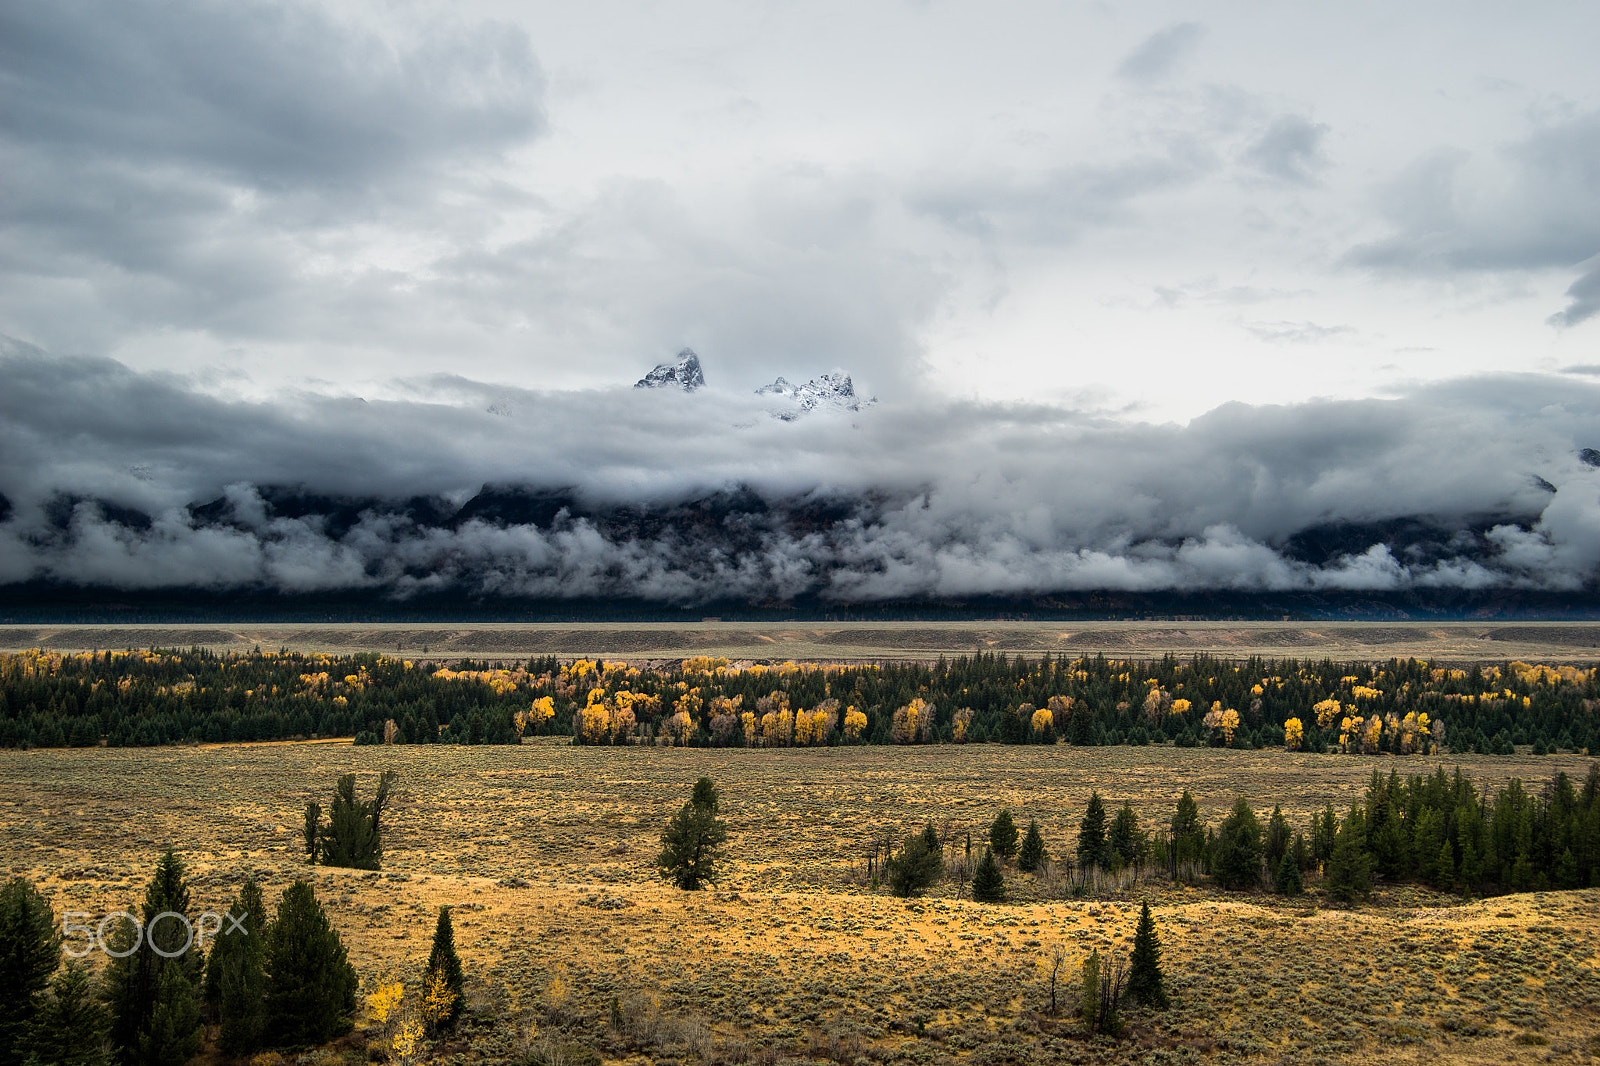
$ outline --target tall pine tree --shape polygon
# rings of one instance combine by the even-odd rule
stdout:
[[[1010,809],[1002,809],[996,816],[991,825],[989,834],[991,850],[996,854],[1009,859],[1017,854],[1019,835]]]
[[[1107,859],[1108,843],[1105,807],[1098,791],[1093,791],[1085,815],[1080,824],[1077,845],[1077,860],[1080,867],[1105,865]]]
[[[438,1016],[429,1020],[436,1030],[453,1028],[461,1015],[464,1002],[464,982],[462,966],[455,947],[449,906],[440,906],[431,952],[425,972],[425,991],[437,983],[450,994],[448,1006],[441,1006]]]
[[[662,877],[672,880],[682,890],[699,890],[704,882],[715,883],[715,870],[720,846],[726,841],[727,833],[725,823],[716,818],[715,807],[698,804],[691,798],[673,817],[661,835],[662,850],[655,861]]]
[[[165,1055],[165,1045],[146,1040],[163,995],[162,974],[169,963],[178,967],[183,980],[167,982],[166,993],[187,998],[187,1003],[170,1004],[165,1015],[170,1025],[189,1017],[201,975],[201,954],[193,942],[190,923],[190,892],[186,884],[184,863],[170,846],[158,861],[141,906],[141,928],[124,919],[111,931],[108,954],[114,955],[102,980],[102,994],[111,1010],[112,1042],[123,1066],[151,1066],[150,1055]],[[177,1034],[174,1039],[185,1042],[187,1034]]]
[[[14,1066],[23,1062],[26,1054],[25,1041],[36,1014],[42,1007],[52,974],[59,965],[62,939],[49,902],[25,879],[16,876],[0,888],[0,1066]]]
[[[1148,901],[1142,904],[1132,952],[1126,994],[1135,1000],[1150,1006],[1164,1009],[1169,1005],[1160,963],[1161,951]]]
[[[50,995],[38,1012],[29,1041],[29,1062],[42,1066],[107,1066],[108,1058],[106,1051],[109,1035],[109,1018],[104,1007],[96,998],[87,964],[74,959],[60,970],[51,982]]]
[[[157,980],[155,1005],[148,1028],[140,1037],[139,1059],[142,1066],[182,1066],[199,1052],[202,1040],[202,1023],[196,990],[185,975],[185,968],[180,960],[164,960]]]
[[[1239,796],[1218,834],[1212,857],[1212,873],[1218,884],[1227,889],[1246,890],[1257,888],[1261,880],[1262,850],[1262,834],[1260,822],[1244,796]]]
[[[1005,898],[1005,887],[1002,875],[991,848],[986,848],[984,856],[974,872],[972,885],[973,899],[978,902],[991,903],[1003,902]]]
[[[282,1044],[318,1044],[350,1030],[356,1003],[357,978],[342,942],[317,901],[311,886],[301,879],[286,889],[265,935],[264,966],[265,970],[264,1005],[266,1039]]]
[[[1037,871],[1047,859],[1042,839],[1036,820],[1030,819],[1030,823],[1018,853],[1018,869],[1027,872]]]
[[[207,964],[203,996],[217,1013],[220,1023],[217,1041],[220,1049],[232,1055],[244,1055],[260,1046],[265,1020],[262,998],[265,990],[264,951],[265,906],[259,887],[253,878],[248,878],[230,907],[222,930],[215,939]]]

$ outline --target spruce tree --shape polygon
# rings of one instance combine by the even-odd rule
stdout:
[[[141,1066],[182,1066],[199,1052],[202,1040],[202,1023],[196,990],[185,975],[185,968],[181,961],[172,958],[162,964],[156,986],[156,1001],[149,1027],[140,1037],[139,1060]]]
[[[120,1062],[128,1066],[143,1066],[147,1036],[160,1003],[162,974],[169,963],[180,967],[183,982],[168,982],[175,994],[188,996],[190,1007],[201,977],[201,953],[192,942],[186,922],[163,913],[189,919],[190,899],[183,862],[170,846],[158,860],[140,909],[140,926],[124,920],[115,925],[108,939],[113,956],[106,970],[100,987],[111,1011],[111,1038]],[[173,1004],[166,1014],[174,1022],[188,1015],[184,1004]]]
[[[53,910],[44,896],[25,879],[17,876],[0,888],[0,1066],[12,1066],[23,1061],[25,1056],[25,1039],[36,1015],[42,1006],[50,980],[60,961],[62,936],[56,926]]]
[[[1038,870],[1046,860],[1046,854],[1036,820],[1031,819],[1028,830],[1019,849],[1017,862],[1019,871],[1031,872]]]
[[[1142,860],[1145,842],[1144,835],[1140,829],[1130,801],[1126,801],[1114,818],[1107,840],[1107,851],[1113,861],[1126,865],[1136,865]]]
[[[27,1061],[42,1066],[108,1066],[106,1049],[109,1033],[109,1018],[104,1007],[95,996],[88,966],[84,961],[72,960],[58,971],[50,985],[50,995],[38,1011],[28,1043],[29,1051]]]
[[[1105,806],[1098,791],[1092,791],[1085,817],[1081,821],[1077,844],[1077,858],[1079,866],[1104,865],[1107,859],[1107,832]]]
[[[265,905],[256,881],[249,877],[230,907],[223,928],[214,941],[207,963],[203,996],[220,1018],[219,1049],[233,1055],[244,1055],[259,1046],[265,1022],[262,1000],[265,985],[264,950]]]
[[[1331,857],[1326,865],[1323,888],[1332,899],[1348,905],[1367,898],[1371,893],[1370,873],[1372,860],[1362,840],[1356,817],[1351,816],[1337,837]]]
[[[284,892],[264,938],[265,985],[263,999],[266,1039],[279,1044],[319,1044],[350,1030],[356,1003],[357,978],[342,942],[317,901],[311,886],[299,879]]]
[[[695,783],[692,793],[690,802],[696,806],[708,810],[713,816],[719,812],[720,792],[709,777],[703,776]]]
[[[1010,809],[1002,809],[996,816],[991,825],[989,835],[991,849],[995,854],[1008,859],[1016,855],[1018,847],[1019,835]]]
[[[1142,904],[1140,917],[1137,925],[1126,992],[1134,1000],[1150,1006],[1164,1009],[1169,1005],[1160,964],[1161,951],[1148,901]]]
[[[937,835],[930,824],[924,832],[906,837],[898,854],[890,856],[884,866],[891,890],[896,896],[911,897],[934,884],[943,873],[942,856]]]
[[[429,985],[436,979],[434,975],[441,977],[443,986],[451,995],[450,1003],[432,1023],[435,1029],[452,1029],[461,1015],[464,1003],[464,983],[462,966],[455,948],[449,906],[440,906],[431,952],[425,972]],[[708,779],[702,778],[703,782],[709,783]]]
[[[1240,796],[1222,825],[1217,837],[1212,857],[1212,873],[1218,884],[1227,889],[1246,890],[1258,887],[1261,881],[1262,835],[1260,823],[1245,797]]]
[[[1300,871],[1291,854],[1286,852],[1278,864],[1274,881],[1275,892],[1288,896],[1297,896],[1303,892],[1303,882]]]
[[[692,797],[673,817],[661,835],[662,851],[657,855],[656,864],[661,876],[672,881],[682,890],[698,890],[704,882],[715,883],[715,868],[719,848],[726,841],[726,825],[715,817],[717,800],[713,787],[710,806],[699,803]],[[697,783],[696,794],[702,791]]]
[[[1097,950],[1093,950],[1081,965],[1081,984],[1079,1009],[1081,1021],[1091,1033],[1097,1028],[1100,1016],[1101,972],[1101,961]]]
[[[972,885],[973,899],[978,902],[991,903],[1003,902],[1005,898],[1005,885],[1000,869],[995,860],[992,848],[986,848],[984,856],[974,873]]]
[[[1268,820],[1263,841],[1263,851],[1268,869],[1276,870],[1292,845],[1293,834],[1288,822],[1281,811],[1281,805],[1275,805]]]

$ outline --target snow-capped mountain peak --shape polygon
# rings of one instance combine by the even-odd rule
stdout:
[[[658,388],[676,386],[687,392],[691,392],[705,385],[704,375],[697,354],[687,346],[678,353],[678,362],[671,364],[660,364],[636,383],[635,388]]]
[[[782,397],[792,402],[794,407],[773,412],[775,416],[786,421],[792,420],[807,412],[821,408],[830,408],[857,412],[876,403],[876,397],[862,398],[856,394],[851,378],[842,372],[837,371],[821,375],[802,384],[794,384],[780,376],[772,384],[756,389],[757,395]]]

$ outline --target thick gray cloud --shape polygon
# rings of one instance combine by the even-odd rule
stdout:
[[[0,487],[12,509],[0,528],[0,581],[40,578],[121,587],[264,587],[288,591],[376,588],[397,596],[446,589],[493,595],[638,596],[670,602],[811,595],[846,600],[1026,594],[1065,590],[1387,590],[1437,587],[1578,589],[1594,581],[1600,564],[1600,473],[1578,458],[1600,416],[1600,387],[1565,380],[1554,408],[1549,378],[1503,377],[1443,383],[1397,399],[1272,406],[1227,405],[1185,425],[1112,423],[1053,406],[931,401],[776,420],[763,398],[710,388],[691,394],[618,388],[562,393],[523,392],[456,379],[413,382],[420,399],[369,403],[308,393],[275,404],[216,400],[175,377],[136,373],[108,360],[61,360],[13,343],[0,371],[10,386],[0,397]],[[572,490],[573,507],[540,524],[483,515],[450,522],[407,511],[406,498],[434,497],[452,511],[488,483]],[[1287,550],[1296,533],[1333,526],[1377,527],[1418,519],[1441,531],[1425,556],[1364,540],[1332,558],[1307,560]],[[780,510],[737,509],[723,526],[613,524],[614,508],[665,507],[736,490],[752,490]],[[280,489],[367,501],[361,514],[338,520],[327,504],[300,515],[278,514],[265,496]],[[826,501],[834,518],[795,526],[781,510]],[[220,498],[223,517],[197,518],[190,508]],[[152,516],[148,526],[118,516],[120,507]]]
[[[1600,196],[1600,112],[1590,112],[1542,124],[1534,133],[1485,159],[1459,149],[1437,149],[1415,161],[1384,190],[1381,204],[1393,228],[1388,236],[1353,249],[1349,259],[1355,264],[1384,271],[1446,276],[1575,267],[1600,252],[1600,213],[1593,209]],[[1594,314],[1594,271],[1589,271],[1571,285],[1569,307],[1548,319],[1553,326],[1573,326]]]
[[[1574,282],[1566,292],[1570,302],[1566,308],[1552,316],[1549,320],[1552,325],[1564,328],[1578,325],[1600,313],[1600,265],[1596,265]]]
[[[177,328],[257,341],[303,341],[309,333],[331,339],[374,336],[374,316],[409,319],[398,273],[382,263],[406,245],[438,239],[440,198],[473,199],[493,194],[465,172],[539,136],[544,127],[542,74],[523,31],[504,24],[442,22],[386,37],[310,3],[121,2],[112,4],[68,0],[61,4],[7,5],[0,15],[0,72],[7,103],[0,115],[0,156],[9,177],[0,215],[7,239],[0,263],[0,312],[11,330],[79,349],[104,350],[131,335]],[[385,232],[378,248],[363,233]]]

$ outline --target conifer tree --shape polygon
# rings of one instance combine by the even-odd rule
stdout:
[[[1019,849],[1017,862],[1019,870],[1030,872],[1038,870],[1047,859],[1042,839],[1036,820],[1031,819],[1028,830]]]
[[[698,890],[704,882],[715,883],[715,868],[719,848],[725,842],[727,833],[725,824],[716,818],[717,795],[714,786],[710,791],[710,806],[696,802],[693,797],[675,814],[661,835],[662,851],[657,855],[656,863],[661,876],[674,882],[682,890]],[[701,785],[697,783],[694,793],[701,794]],[[709,779],[702,777],[701,782],[710,785]]]
[[[996,816],[991,825],[989,834],[990,846],[993,853],[1008,859],[1016,855],[1018,847],[1019,835],[1010,809],[1002,809]]]
[[[185,975],[185,968],[179,959],[164,960],[157,980],[155,1005],[149,1027],[140,1037],[139,1060],[141,1066],[182,1066],[199,1052],[202,1040],[202,1022],[195,988]]]
[[[1169,1005],[1160,964],[1161,951],[1148,901],[1142,904],[1140,917],[1137,925],[1126,992],[1134,1000],[1150,1006],[1164,1009]]]
[[[1004,881],[992,848],[986,848],[984,856],[980,861],[973,875],[972,891],[974,900],[978,902],[991,903],[1003,902],[1005,898],[1005,888]]]
[[[381,776],[373,801],[360,801],[355,796],[355,774],[342,775],[338,780],[327,825],[317,825],[316,804],[308,804],[306,836],[308,849],[314,846],[323,865],[370,870],[380,870],[382,856],[381,833],[382,814],[397,774],[386,770]]]
[[[1145,841],[1144,834],[1139,828],[1137,818],[1131,806],[1131,801],[1126,801],[1113,820],[1107,841],[1107,852],[1112,861],[1127,865],[1134,865],[1140,862],[1143,856]]]
[[[903,842],[900,852],[889,857],[884,865],[891,890],[896,896],[907,897],[916,895],[936,882],[943,872],[942,856],[937,835],[930,823],[923,833],[907,836]]]
[[[218,1047],[229,1054],[242,1055],[259,1047],[265,1021],[262,999],[265,985],[264,946],[265,906],[258,884],[249,877],[230,907],[222,930],[215,939],[207,962],[203,997],[217,1013],[220,1023]]]
[[[23,1061],[25,1056],[25,1039],[37,1013],[43,1005],[49,982],[60,961],[62,936],[56,927],[53,910],[43,895],[27,880],[16,876],[0,888],[0,1066],[12,1066]]]
[[[1275,891],[1286,896],[1299,896],[1303,890],[1303,882],[1300,871],[1291,854],[1286,852],[1278,864],[1274,880]]]
[[[1200,863],[1204,846],[1205,834],[1199,822],[1198,806],[1189,791],[1185,790],[1179,800],[1171,824],[1172,839],[1169,853],[1174,877],[1178,878],[1180,864]]]
[[[327,919],[309,884],[299,879],[284,892],[264,938],[265,985],[263,999],[266,1039],[282,1044],[318,1044],[351,1029],[351,1016],[355,1010],[357,978],[340,938]]]
[[[43,1066],[107,1066],[106,1048],[109,1032],[109,1018],[104,1007],[95,996],[87,963],[73,959],[58,971],[50,985],[50,995],[38,1011],[28,1043],[29,1051],[28,1062]]]
[[[690,802],[696,806],[709,811],[714,816],[719,812],[720,792],[709,777],[703,776],[696,781],[692,794]]]
[[[1087,1029],[1092,1033],[1096,1028],[1100,1018],[1101,973],[1101,960],[1097,950],[1093,950],[1081,965],[1080,1017]]]
[[[1262,847],[1260,823],[1245,797],[1239,796],[1218,834],[1212,857],[1212,872],[1218,884],[1225,888],[1246,890],[1258,887],[1261,880]]]
[[[1353,813],[1337,837],[1331,857],[1326,866],[1323,888],[1331,898],[1348,905],[1367,898],[1371,891],[1370,875],[1371,857],[1364,844],[1358,817]]]
[[[157,863],[140,909],[141,926],[122,920],[109,936],[112,955],[128,954],[111,958],[100,986],[111,1013],[111,1038],[120,1062],[128,1066],[144,1066],[148,1034],[160,1003],[162,974],[169,963],[179,967],[183,980],[167,983],[173,994],[187,997],[187,1004],[172,1003],[165,1015],[171,1025],[187,1017],[202,976],[200,951],[194,946],[186,922],[163,914],[189,919],[190,899],[183,862],[169,846]]]
[[[1107,860],[1108,843],[1105,807],[1098,791],[1092,791],[1085,817],[1081,821],[1077,844],[1077,858],[1079,866],[1104,865]]]
[[[442,985],[452,997],[439,1016],[431,1020],[435,1029],[449,1029],[454,1027],[460,1016],[464,1002],[464,983],[462,966],[455,948],[449,906],[440,906],[432,948],[424,975],[431,981],[438,974]],[[702,778],[703,782],[709,783],[708,779]]]
[[[1266,827],[1263,842],[1263,853],[1268,869],[1275,871],[1292,845],[1293,834],[1288,822],[1281,810],[1281,805],[1275,805]]]

